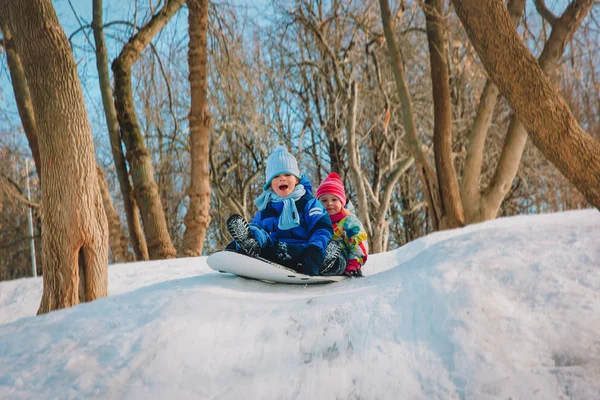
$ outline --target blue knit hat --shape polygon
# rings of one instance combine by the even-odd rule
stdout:
[[[290,174],[295,176],[300,180],[300,172],[295,158],[292,154],[288,152],[286,146],[277,146],[267,160],[266,173],[266,182],[263,188],[265,191],[269,189],[272,179],[281,174]]]

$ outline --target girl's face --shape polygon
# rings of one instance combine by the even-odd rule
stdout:
[[[339,198],[334,195],[330,194],[325,194],[320,197],[319,200],[325,208],[327,212],[330,216],[334,215],[338,213],[342,210],[343,206]]]
[[[296,185],[299,181],[298,178],[291,174],[282,174],[273,178],[271,182],[271,188],[278,196],[282,197],[286,197],[290,195],[294,190]]]

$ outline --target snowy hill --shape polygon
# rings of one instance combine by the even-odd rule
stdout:
[[[433,234],[391,252],[370,257],[365,278],[309,287],[267,284],[216,273],[207,268],[206,257],[110,266],[109,298],[34,318],[42,291],[41,278],[0,282],[0,399],[92,398],[129,399],[519,399],[600,399],[600,214],[596,209],[566,213],[501,219],[461,229]]]

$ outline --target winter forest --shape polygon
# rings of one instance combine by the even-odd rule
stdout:
[[[332,170],[339,174],[368,236],[372,254],[391,251],[428,234],[503,217],[600,207],[600,2],[592,0],[378,0],[296,0],[286,1],[130,0],[0,0],[0,281],[32,276],[32,247],[44,287],[38,314],[107,296],[109,264],[207,255],[229,243],[225,222],[234,212],[250,219],[255,212],[253,201],[262,191],[266,159],[273,147],[282,143],[298,158],[302,172],[317,186]]]

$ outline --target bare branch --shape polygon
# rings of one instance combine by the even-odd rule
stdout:
[[[545,3],[545,0],[534,0],[535,7],[538,12],[542,17],[547,22],[553,27],[554,27],[554,25],[558,19],[558,17],[553,14],[547,7]]]
[[[369,178],[365,175],[362,176],[364,185],[371,199],[371,202],[374,208],[376,209],[380,208],[380,203],[378,197],[374,192],[370,184]]]
[[[39,203],[32,202],[26,198],[18,184],[9,177],[2,173],[0,173],[0,191],[6,192],[6,194],[30,207],[38,209],[40,207]]]
[[[94,51],[95,51],[95,47],[91,41],[89,37],[89,36],[85,30],[85,28],[90,28],[89,24],[84,27],[82,24],[80,19],[72,4],[71,0],[68,0],[69,5],[77,21],[80,26],[80,30],[79,28],[78,31],[82,30],[83,31],[87,41]],[[69,37],[69,43],[71,42],[71,38],[72,38],[74,34]]]
[[[161,74],[164,80],[167,90],[169,101],[169,107],[170,113],[172,117],[174,125],[174,136],[179,130],[179,124],[175,113],[173,107],[173,97],[171,88],[169,80],[166,73],[162,62],[160,56],[153,43],[148,43],[157,60]]]

